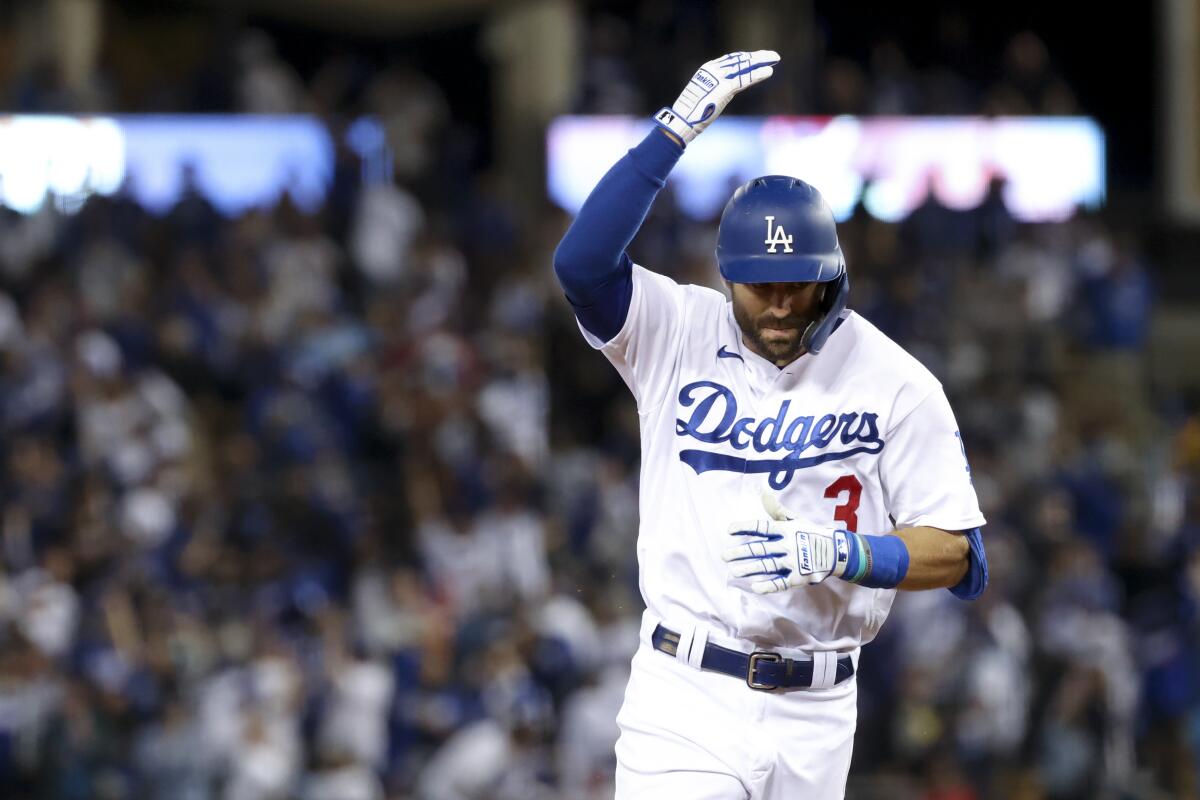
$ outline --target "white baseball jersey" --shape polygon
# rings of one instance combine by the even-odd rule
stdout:
[[[717,634],[766,647],[850,651],[873,638],[889,612],[895,591],[865,588],[832,578],[818,585],[760,596],[730,577],[720,553],[733,543],[726,530],[733,521],[766,518],[760,495],[769,487],[800,519],[880,535],[898,528],[925,525],[953,531],[984,525],[955,419],[939,383],[921,364],[862,317],[848,310],[818,355],[804,355],[782,370],[745,347],[729,301],[714,289],[683,285],[634,265],[632,301],[622,330],[606,343],[582,329],[587,340],[612,362],[636,397],[641,429],[640,527],[638,545],[641,591],[649,612],[661,620],[706,626]]]

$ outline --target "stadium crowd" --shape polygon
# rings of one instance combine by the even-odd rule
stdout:
[[[195,190],[158,218],[123,196],[91,198],[77,213],[0,214],[0,795],[6,798],[404,800],[610,798],[616,716],[637,634],[637,416],[616,374],[583,343],[550,272],[550,253],[568,220],[559,210],[522,217],[506,199],[504,176],[473,174],[445,94],[413,69],[380,71],[355,96],[383,121],[395,156],[393,181],[366,183],[353,153],[342,150],[325,207],[308,215],[288,201],[229,220]],[[1060,224],[1018,225],[995,196],[974,212],[952,212],[931,201],[899,225],[858,213],[840,229],[853,283],[850,304],[919,357],[943,382],[958,414],[984,513],[992,584],[982,600],[963,604],[944,591],[904,594],[860,665],[860,723],[848,797],[899,800],[1200,797],[1200,421],[1194,401],[1155,391],[1146,369],[1147,336],[1158,298],[1137,234],[1089,213]],[[1004,80],[980,87],[946,65],[914,72],[896,42],[882,42],[867,65],[831,62],[812,111],[1073,111],[1074,101],[1033,34],[1014,38]],[[632,248],[634,259],[680,280],[716,286],[713,224],[676,214],[667,189]],[[329,81],[305,84],[258,33],[243,38],[232,109],[329,112]],[[598,17],[589,28],[589,75],[612,79],[581,87],[579,111],[646,113],[619,20]],[[32,80],[15,110],[45,108]]]

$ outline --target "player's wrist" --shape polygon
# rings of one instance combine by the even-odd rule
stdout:
[[[834,575],[848,582],[868,588],[896,588],[906,577],[909,564],[908,546],[897,536],[873,536],[838,530],[835,535],[835,544],[838,549]],[[845,558],[841,557],[843,544],[845,548]]]
[[[831,575],[856,584],[865,575],[867,561],[864,555],[864,548],[855,533],[839,529],[833,532],[835,560]]]
[[[662,132],[677,142],[681,147],[685,147],[698,135],[698,131],[680,114],[671,107],[663,107],[653,117],[655,123]]]

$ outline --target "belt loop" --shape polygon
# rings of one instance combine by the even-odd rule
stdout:
[[[656,628],[662,622],[658,618],[651,614],[649,610],[645,610],[643,614],[640,627],[640,640],[647,645],[652,647],[652,635]]]
[[[814,651],[812,655],[813,659],[813,674],[811,688],[818,689],[825,689],[833,687],[836,681],[838,653],[831,651]]]
[[[689,625],[680,630],[680,639],[675,651],[675,656],[677,660],[684,664],[689,664],[689,655],[692,649],[697,626]]]
[[[687,662],[690,666],[698,670],[702,668],[702,663],[705,650],[707,646],[708,634],[708,629],[703,626],[695,626],[693,635],[691,647],[688,655]]]

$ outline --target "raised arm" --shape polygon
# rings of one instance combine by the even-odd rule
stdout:
[[[632,293],[631,262],[625,250],[641,226],[655,198],[687,144],[713,122],[736,93],[769,77],[780,56],[771,50],[728,54],[705,64],[695,73],[673,105],[655,113],[656,128],[610,169],[593,190],[554,253],[554,269],[564,291],[583,327],[603,341],[614,337],[624,323]]]
[[[622,327],[632,294],[631,263],[625,250],[641,226],[658,192],[684,150],[678,139],[673,140],[657,127],[611,168],[592,191],[555,251],[554,269],[565,294],[585,328],[601,340],[611,339]]]

